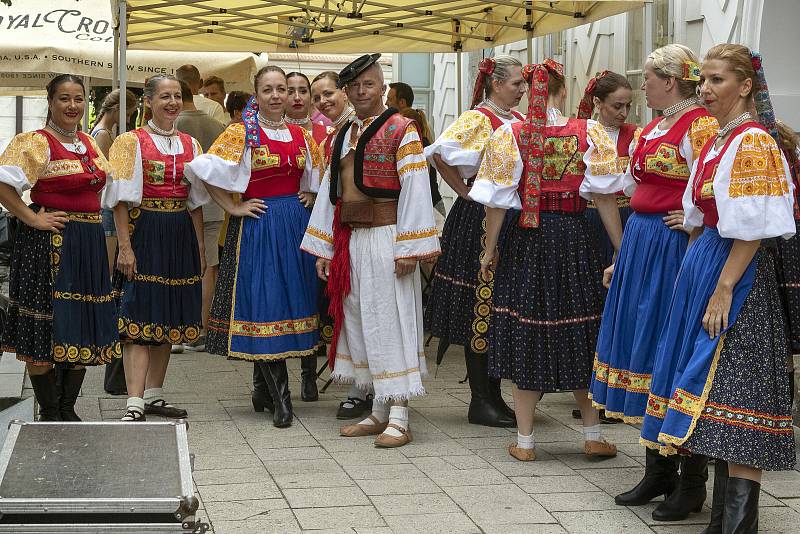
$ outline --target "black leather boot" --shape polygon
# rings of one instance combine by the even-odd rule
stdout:
[[[251,398],[255,412],[262,412],[266,409],[271,412],[274,410],[273,401],[268,388],[264,373],[266,372],[263,368],[265,362],[254,362],[253,375],[253,390]]]
[[[494,427],[516,427],[516,419],[509,416],[502,411],[494,400],[489,383],[488,370],[488,360],[486,354],[477,354],[465,349],[465,357],[468,379],[471,391],[471,399],[468,412],[468,421],[472,424]]]
[[[502,397],[501,384],[501,380],[493,377],[489,377],[488,380],[489,391],[495,405],[500,411],[516,421],[515,411],[507,405]]]
[[[728,477],[728,463],[722,460],[718,459],[714,463],[714,486],[712,502],[711,519],[709,524],[701,534],[722,534],[722,521],[725,504],[725,496]]]
[[[681,459],[681,471],[677,487],[652,513],[652,519],[659,521],[680,521],[687,518],[690,513],[697,513],[701,511],[707,495],[706,484],[708,477],[708,457],[698,454],[686,456]]]
[[[82,421],[75,411],[75,405],[87,370],[85,369],[59,369],[55,371],[57,376],[57,388],[59,396],[59,411],[61,420],[75,422]]]
[[[318,400],[319,396],[316,380],[316,367],[317,359],[316,355],[310,355],[301,358],[301,400],[305,402],[313,402]]]
[[[761,484],[751,480],[734,477],[729,477],[727,483],[721,533],[726,534],[758,534],[758,506]]]
[[[264,362],[263,367],[268,388],[274,404],[273,419],[273,425],[279,428],[284,428],[291,425],[293,418],[292,404],[290,394],[288,373],[285,360]]]
[[[640,506],[646,504],[658,496],[671,494],[678,483],[678,466],[676,460],[672,457],[661,456],[658,451],[647,448],[645,458],[645,473],[643,478],[634,488],[615,497],[615,504],[622,506]]]
[[[59,406],[58,391],[56,385],[56,378],[55,371],[51,369],[48,373],[37,375],[30,375],[31,382],[39,408],[39,421],[61,421]]]

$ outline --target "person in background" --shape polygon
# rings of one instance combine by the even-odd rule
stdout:
[[[249,93],[241,91],[232,91],[228,96],[226,100],[225,108],[230,117],[230,123],[242,123],[242,113],[249,100],[252,95]]]
[[[120,90],[116,89],[107,94],[101,105],[94,125],[91,132],[98,146],[107,159],[110,148],[116,136],[120,121],[119,113],[120,105]],[[119,358],[111,361],[105,366],[104,391],[114,395],[122,395],[127,393],[125,380],[123,360]],[[109,264],[109,278],[113,271],[117,245],[116,230],[114,224],[113,210],[102,209],[102,223],[106,238],[106,247]],[[126,90],[126,125],[137,110],[137,96],[129,90]]]
[[[202,282],[202,316],[203,332],[200,337],[186,346],[189,350],[201,351],[205,350],[205,342],[208,325],[208,318],[213,298],[218,271],[219,259],[219,250],[217,245],[222,224],[224,211],[215,202],[209,202],[202,207],[203,213],[204,237],[206,268]],[[197,109],[193,102],[194,98],[189,87],[185,82],[181,82],[181,87],[183,102],[183,108],[175,123],[175,127],[180,131],[188,134],[198,141],[204,152],[208,151],[213,143],[225,129],[224,125],[211,117],[206,113]],[[173,347],[173,352],[181,352],[183,347]]]
[[[226,93],[225,87],[223,79],[217,76],[211,76],[204,80],[202,86],[199,91],[201,95],[210,100],[212,100],[220,104],[223,108],[225,107]]]
[[[229,122],[228,117],[222,105],[215,101],[205,97],[199,93],[201,87],[203,87],[203,80],[198,69],[193,65],[187,64],[178,68],[175,73],[175,77],[180,81],[185,82],[189,87],[194,97],[194,104],[197,109],[206,113],[212,118],[224,124]]]
[[[150,414],[176,418],[187,417],[187,412],[170,404],[164,399],[163,386],[170,359],[170,346],[195,341],[201,333],[202,276],[205,269],[202,210],[197,209],[209,200],[202,184],[194,185],[184,173],[185,166],[202,151],[196,139],[177,130],[174,124],[182,108],[181,85],[174,76],[159,75],[150,78],[144,87],[144,99],[154,115],[145,126],[118,136],[110,150],[110,162],[115,174],[103,194],[102,204],[106,209],[114,208],[119,244],[113,287],[118,301],[118,331],[124,342],[124,359],[128,394],[127,407],[122,422],[141,422]]]
[[[386,101],[387,106],[397,109],[400,114],[417,122],[423,145],[425,147],[429,146],[433,141],[433,134],[422,109],[413,110],[414,94],[413,90],[409,85],[402,82],[394,82],[389,84],[389,90]],[[431,193],[433,205],[443,217],[446,215],[442,198],[439,190],[436,170],[433,165],[429,165],[429,172]]]
[[[98,193],[102,190],[111,171],[109,163],[92,138],[80,131],[79,124],[85,113],[85,91],[81,77],[62,73],[47,84],[48,113],[46,127],[16,135],[0,157],[0,202],[19,220],[10,262],[8,319],[2,337],[2,350],[16,354],[18,360],[24,361],[39,407],[40,421],[80,421],[75,406],[86,371],[84,366],[105,364],[122,356],[107,265]],[[29,189],[32,205],[27,206],[20,196]],[[58,366],[63,374],[58,382],[53,367]]]

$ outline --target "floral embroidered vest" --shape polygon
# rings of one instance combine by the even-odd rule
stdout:
[[[714,180],[720,161],[734,139],[748,128],[756,127],[765,131],[762,125],[754,121],[749,121],[734,129],[729,135],[725,143],[714,158],[704,161],[711,150],[717,138],[716,135],[710,138],[700,153],[698,160],[697,168],[692,185],[692,202],[704,215],[703,225],[708,227],[716,228],[719,218],[713,187]]]
[[[475,110],[485,115],[490,120],[493,132],[499,128],[504,124],[502,120],[495,114],[487,108],[481,107],[476,107]],[[523,121],[524,117],[517,111],[511,110],[511,112],[519,121]]]
[[[540,212],[576,213],[585,211],[587,203],[578,193],[586,168],[582,157],[588,149],[586,120],[570,118],[564,126],[547,126],[543,145],[544,157],[541,185]],[[523,122],[512,124],[512,130],[519,146],[519,137]],[[524,181],[520,180],[520,193]],[[523,168],[523,178],[526,173]]]
[[[363,132],[357,143],[354,156],[354,181],[357,188],[366,196],[380,198],[399,198],[401,186],[397,168],[397,153],[406,131],[413,121],[399,114],[395,108],[389,108],[374,120]],[[331,159],[330,180],[330,200],[335,205],[339,195],[339,166],[342,146],[353,122],[343,125],[336,138]]]
[[[307,150],[301,126],[286,124],[291,136],[291,141],[283,142],[268,138],[263,129],[259,128],[259,146],[251,148],[251,174],[248,186],[243,196],[248,199],[281,196],[298,193],[301,179],[306,167]]]
[[[86,133],[77,132],[78,137],[86,148],[86,154],[77,154],[66,149],[62,143],[45,130],[38,130],[48,141],[50,157],[43,175],[38,178],[30,193],[31,201],[43,207],[67,211],[84,212],[100,212],[99,194],[106,182],[106,174],[96,165],[95,160],[98,156]]]
[[[663,118],[658,117],[645,127],[641,133],[631,161],[631,172],[638,185],[631,200],[631,206],[635,211],[645,213],[657,213],[682,209],[682,196],[691,172],[688,162],[680,153],[681,141],[696,119],[709,115],[705,109],[700,108],[690,111],[681,116],[665,135],[650,140],[644,139]]]
[[[184,199],[188,198],[189,188],[189,183],[184,174],[184,165],[194,159],[194,151],[192,137],[182,132],[177,133],[178,137],[183,149],[182,153],[175,155],[165,155],[158,149],[149,133],[142,128],[134,130],[139,142],[142,159],[143,183],[143,198],[173,198]]]
[[[620,128],[617,141],[617,151],[619,162],[618,167],[623,173],[627,167],[630,160],[629,152],[630,150],[630,146],[633,140],[638,127],[636,124],[624,123]]]

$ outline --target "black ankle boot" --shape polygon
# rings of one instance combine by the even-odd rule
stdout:
[[[75,405],[87,370],[85,369],[60,369],[56,370],[59,399],[59,411],[61,420],[64,421],[78,422],[82,420],[75,411]]]
[[[622,506],[640,506],[646,504],[660,495],[668,495],[673,492],[678,482],[678,466],[674,458],[660,455],[658,451],[647,448],[645,458],[645,473],[643,478],[634,488],[615,497],[615,504]]]
[[[56,385],[56,378],[55,371],[51,369],[48,373],[37,375],[30,375],[31,382],[39,408],[39,421],[61,421],[59,406],[58,391]]]
[[[516,420],[504,413],[494,400],[490,389],[488,373],[488,360],[486,354],[478,354],[465,349],[465,357],[468,379],[471,391],[471,399],[468,414],[468,421],[472,424],[494,427],[516,427]]]
[[[319,397],[316,379],[316,366],[317,360],[316,355],[311,355],[301,358],[301,400],[305,402],[312,402],[317,401]]]
[[[274,410],[273,401],[268,388],[264,373],[266,372],[263,368],[265,362],[254,362],[253,375],[253,390],[251,398],[255,412],[262,412],[266,409],[272,413]]]
[[[288,373],[285,360],[264,362],[263,367],[266,380],[274,405],[273,418],[273,425],[279,428],[284,428],[291,425],[293,418],[292,404],[290,396]]]
[[[717,459],[714,463],[714,485],[712,501],[711,519],[709,524],[701,534],[722,534],[722,521],[725,504],[725,496],[728,477],[728,467],[727,462]]]
[[[727,481],[724,509],[722,521],[722,534],[758,534],[758,505],[761,485],[757,482],[741,478],[729,477]]]
[[[686,456],[681,459],[681,471],[677,487],[652,513],[652,519],[659,521],[679,521],[687,518],[690,513],[697,513],[701,511],[706,498],[706,482],[708,478],[708,457],[698,454]]]
[[[502,396],[501,385],[501,380],[491,377],[488,378],[488,383],[490,395],[496,407],[503,413],[510,418],[512,418],[516,421],[515,411],[508,406]]]

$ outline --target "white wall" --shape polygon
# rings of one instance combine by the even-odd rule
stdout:
[[[22,123],[23,131],[28,131],[38,129],[44,127],[47,110],[47,101],[45,97],[35,97],[27,96],[23,98],[23,121]],[[0,96],[0,148],[4,148],[8,142],[12,139],[15,134],[16,120],[16,97],[10,96]]]

